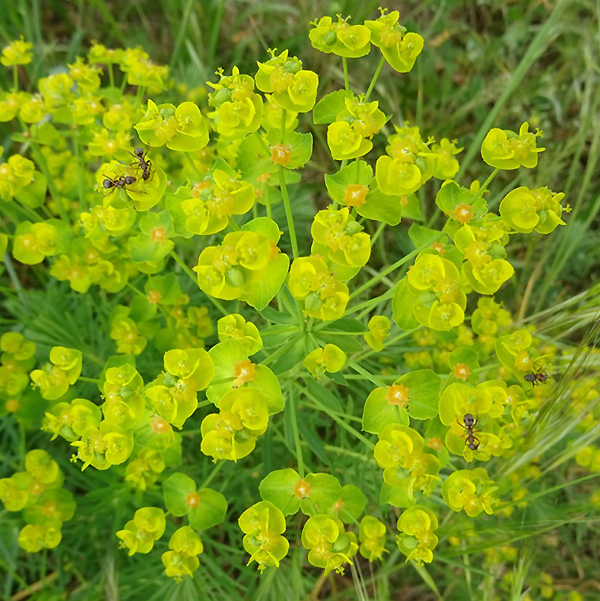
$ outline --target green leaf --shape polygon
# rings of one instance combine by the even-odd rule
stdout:
[[[411,194],[406,197],[402,197],[405,199],[402,203],[401,212],[403,218],[409,219],[417,221],[423,221],[424,217],[422,213],[419,199],[415,194]]]
[[[184,474],[176,472],[164,481],[162,486],[164,499],[167,510],[176,516],[183,516],[189,513],[190,508],[186,503],[186,497],[191,494],[196,492],[196,484],[192,478]]]
[[[287,255],[280,253],[275,260],[269,263],[267,274],[262,271],[258,272],[251,272],[246,284],[243,296],[239,297],[255,309],[259,311],[263,310],[271,301],[276,295],[282,286],[287,276],[290,262]]]
[[[334,122],[338,114],[346,109],[345,102],[345,97],[352,97],[351,93],[344,90],[338,90],[328,94],[316,103],[313,109],[313,119],[315,124],[329,124]]]
[[[417,224],[412,224],[408,232],[410,238],[416,248],[432,244],[440,234],[440,232]],[[439,240],[443,241],[445,237]]]
[[[288,371],[301,362],[305,355],[304,337],[298,337],[283,354],[279,356],[271,366],[271,370],[277,375],[280,375]]]
[[[261,337],[265,348],[267,349],[279,347],[287,343],[291,337],[296,335],[299,331],[297,326],[288,324],[286,325],[275,325],[262,330],[261,333]]]
[[[261,176],[267,173],[272,173],[276,171],[278,167],[271,161],[267,143],[258,133],[249,134],[241,143],[237,155],[237,166],[243,179],[245,180]]]
[[[423,420],[432,418],[438,416],[438,409],[440,394],[441,382],[441,378],[431,370],[427,369],[423,369],[410,372],[400,377],[395,383],[402,384],[408,388],[408,413],[411,418]]]
[[[380,503],[385,504],[389,504],[401,508],[409,507],[415,504],[413,494],[412,480],[410,478],[406,478],[401,481],[402,487],[393,487],[385,482],[382,483],[380,494]]]
[[[221,523],[224,521],[227,513],[228,505],[226,498],[219,492],[209,488],[205,488],[198,491],[200,499],[198,507],[192,509],[189,514],[190,525],[197,530],[204,530]]]
[[[330,512],[333,506],[340,497],[342,488],[337,478],[329,474],[321,473],[312,473],[307,475],[305,479],[310,487],[308,497],[301,500],[301,506],[302,512],[306,515],[313,515]]]
[[[339,413],[343,413],[344,409],[337,395],[334,394],[314,379],[310,378],[305,380],[305,384],[310,394],[320,402],[325,407]]]
[[[259,312],[264,319],[273,323],[278,324],[285,325],[294,323],[294,319],[289,313],[285,313],[277,310],[271,307],[266,307]],[[262,330],[261,335],[262,337]]]
[[[395,404],[390,404],[387,398],[387,388],[377,388],[368,395],[364,407],[362,421],[362,430],[368,432],[375,434],[380,434],[387,425],[395,423],[403,425],[409,425],[409,420],[407,410]]]
[[[374,183],[366,198],[366,202],[361,206],[357,208],[358,214],[364,217],[375,220],[384,222],[389,225],[394,226],[399,224],[403,215],[403,203],[406,196],[389,195],[382,192]]]
[[[394,321],[399,328],[403,330],[408,330],[416,328],[420,325],[414,314],[413,308],[417,302],[415,295],[411,293],[408,287],[406,278],[402,278],[396,286],[392,302],[393,316]]]
[[[267,475],[261,482],[259,486],[259,491],[263,500],[269,501],[279,508],[285,516],[296,514],[300,508],[300,500],[294,493],[294,488],[301,478],[297,472],[293,469],[287,468],[288,469],[276,470]]]
[[[31,208],[36,208],[41,206],[45,203],[47,187],[46,177],[40,172],[36,171],[34,174],[34,179],[29,185],[23,188],[16,194],[16,198],[21,202]]]
[[[326,326],[328,327],[320,329],[323,333],[331,330],[338,331],[347,332],[351,332],[359,334],[364,334],[366,330],[365,325],[360,321],[356,319],[350,318],[342,318],[331,323]]]
[[[158,261],[167,256],[174,246],[173,242],[168,240],[157,242],[144,235],[139,235],[128,239],[127,249],[130,257],[134,262],[153,262]]]
[[[341,501],[341,508],[337,512],[339,518],[347,524],[355,523],[360,515],[364,510],[367,504],[367,498],[358,486],[350,484],[342,487],[342,489],[339,501]]]
[[[355,161],[340,169],[336,174],[325,174],[325,183],[329,194],[331,198],[341,204],[344,204],[345,191],[348,185],[359,184],[369,186],[373,178],[373,170],[365,161],[359,160],[358,165]]]

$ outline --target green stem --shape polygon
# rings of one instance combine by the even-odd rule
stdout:
[[[145,86],[138,86],[137,92],[136,95],[136,103],[138,104],[142,104],[145,91]]]
[[[282,166],[280,167],[278,173],[279,183],[282,194],[286,216],[287,223],[292,247],[293,257],[295,259],[299,257],[299,252],[295,229],[291,207],[290,201],[284,174]]]
[[[79,376],[78,379],[78,381],[91,383],[98,384],[99,380],[98,379],[88,378],[90,377]]]
[[[379,63],[377,68],[370,83],[364,98],[364,102],[368,101],[371,94],[378,79],[385,62],[385,58],[382,56]]]
[[[346,57],[342,57],[343,68],[344,74],[345,89],[349,92],[350,90],[349,79],[348,70],[347,59]]]
[[[200,484],[199,490],[203,489],[209,485],[225,464],[225,461],[221,461],[216,464],[214,468],[204,481]]]
[[[19,86],[18,67],[17,65],[13,65],[13,83],[14,91],[18,93]]]
[[[292,393],[290,396],[290,408],[291,414],[292,428],[296,452],[298,467],[298,473],[302,479],[304,476],[304,464],[299,433],[297,421],[298,401],[297,393]]]
[[[357,364],[353,362],[348,362],[348,366],[353,369],[360,374],[377,386],[385,388],[387,385],[378,378],[374,376]]]
[[[113,67],[112,63],[109,63],[108,66],[108,71],[110,86],[113,87],[114,87],[115,82],[114,81],[114,76]]]
[[[376,306],[380,303],[393,297],[395,291],[394,289],[390,289],[383,294],[377,297],[368,300],[360,304],[347,309],[344,315],[347,316],[360,311],[364,309],[370,309]]]
[[[194,273],[184,262],[178,255],[175,250],[171,250],[170,255],[180,266],[192,281],[198,286],[197,279]],[[206,296],[213,305],[225,316],[229,314],[228,312],[221,303],[210,295],[206,294]]]
[[[477,193],[472,202],[474,203],[477,200],[484,194],[492,180],[493,180],[499,171],[499,169],[495,168],[493,172],[490,175],[485,181]]]

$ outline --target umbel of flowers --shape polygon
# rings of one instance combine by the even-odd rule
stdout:
[[[493,479],[495,460],[509,458],[523,449],[526,428],[540,408],[540,399],[531,393],[526,376],[555,360],[556,348],[543,350],[534,328],[516,329],[509,312],[492,297],[515,275],[508,250],[512,236],[547,235],[564,223],[563,193],[516,185],[500,201],[497,214],[488,203],[488,189],[499,170],[534,169],[544,148],[537,146],[541,131],[492,129],[481,144],[482,161],[493,169],[485,182],[458,182],[460,144],[445,137],[437,141],[411,122],[398,122],[376,97],[378,77],[387,64],[394,78],[410,72],[424,47],[423,37],[401,25],[398,11],[381,11],[379,18],[354,24],[349,18],[324,16],[314,21],[308,35],[314,49],[340,58],[345,86],[327,91],[310,65],[286,50],[271,50],[252,73],[218,71],[210,91],[175,88],[167,67],[154,64],[142,49],[109,49],[98,43],[63,72],[43,77],[26,92],[18,88],[0,93],[0,121],[14,124],[13,146],[0,166],[0,208],[7,219],[0,244],[10,274],[20,263],[44,280],[52,277],[81,298],[89,292],[108,300],[103,357],[73,343],[36,348],[20,325],[0,337],[0,415],[12,414],[24,428],[39,427],[66,450],[88,479],[94,470],[109,471],[136,492],[136,505],[115,535],[130,555],[161,551],[167,577],[194,577],[212,530],[227,518],[238,522],[240,544],[261,572],[279,567],[292,547],[325,575],[384,557],[392,506],[399,552],[418,566],[433,561],[448,515],[493,513],[502,489]],[[25,521],[17,541],[28,553],[56,547],[75,512],[68,475],[44,449],[27,452],[24,468],[0,480],[0,501]],[[367,499],[360,482],[344,483],[317,466],[327,448],[301,417],[321,410],[373,456],[380,496]],[[294,218],[307,198],[289,192],[306,179],[302,169],[313,159],[312,124],[333,166],[316,187],[326,200],[306,224],[309,245],[297,235]],[[386,227],[407,232],[415,250],[375,272],[368,264]],[[232,516],[224,493],[237,471],[220,480],[219,470],[254,470],[246,506]],[[2,50],[2,65],[25,72],[35,49],[19,39]],[[438,179],[435,207],[445,219],[442,229],[426,228],[419,196],[427,199],[429,181]],[[353,90],[348,71],[373,52],[380,60],[370,83]],[[215,462],[210,487],[191,477],[192,469]],[[248,465],[265,450],[275,463],[270,474]],[[412,346],[391,364],[384,352],[402,339]],[[576,455],[581,466],[597,464],[594,447]],[[350,376],[368,383],[370,390],[356,395]],[[302,456],[308,446],[315,451],[310,472]],[[272,453],[270,445],[281,444],[291,453]],[[362,406],[362,419],[346,412]]]

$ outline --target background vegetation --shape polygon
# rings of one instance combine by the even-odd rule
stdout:
[[[600,273],[600,179],[597,174],[600,154],[600,24],[600,3],[593,0],[401,0],[388,6],[400,10],[402,22],[425,37],[426,47],[409,77],[399,76],[386,67],[373,95],[394,110],[394,121],[410,120],[424,132],[458,139],[464,150],[460,157],[462,182],[485,178],[476,159],[483,136],[493,126],[516,130],[524,119],[544,130],[544,144],[549,150],[537,169],[518,172],[519,185],[564,191],[573,209],[568,226],[547,237],[533,236],[512,251],[517,274],[498,296],[517,318],[532,318],[551,340],[578,343],[597,314],[597,289],[592,288]],[[77,494],[79,519],[65,528],[65,541],[54,553],[29,560],[17,547],[14,524],[0,511],[0,594],[6,599],[84,599],[136,600],[199,599],[420,599],[524,599],[520,592],[531,586],[530,599],[541,599],[540,572],[552,574],[555,594],[575,589],[586,599],[600,599],[598,512],[590,503],[595,480],[565,489],[560,484],[584,475],[551,453],[546,462],[559,488],[509,517],[492,516],[479,522],[488,542],[477,547],[441,548],[428,572],[417,572],[394,550],[371,575],[367,562],[362,562],[362,573],[319,579],[320,571],[303,566],[301,549],[293,549],[280,570],[269,570],[261,580],[253,569],[238,569],[245,558],[235,517],[255,500],[256,485],[264,474],[278,467],[276,452],[289,439],[289,425],[280,420],[249,459],[242,480],[233,464],[222,468],[219,488],[228,492],[232,518],[206,546],[196,578],[178,585],[162,577],[159,561],[137,556],[131,559],[117,549],[116,531],[134,511],[136,494],[91,469],[70,485]],[[375,16],[380,1],[167,0],[163,2],[84,0],[20,0],[3,3],[0,18],[0,44],[23,36],[34,43],[36,53],[31,72],[34,79],[76,59],[95,39],[109,47],[141,45],[157,63],[170,64],[174,80],[193,88],[211,79],[217,67],[251,72],[271,47],[288,48],[321,76],[320,96],[342,79],[341,62],[313,50],[308,42],[309,21],[324,14],[351,15],[356,22]],[[26,300],[4,301],[2,320],[20,319],[48,347],[55,344],[90,349],[99,356],[109,356],[108,323],[110,309],[86,294],[86,302],[55,282],[42,293],[29,289]],[[360,482],[371,499],[378,496],[380,473],[364,453],[353,453],[354,437],[317,412],[301,422],[308,465],[335,473],[346,482]],[[307,232],[316,207],[322,207],[326,197],[321,175],[331,169],[326,154],[316,147],[304,187],[292,200],[298,233]],[[21,462],[22,442],[16,422],[0,419],[0,475],[8,474]],[[385,230],[370,268],[411,250],[404,229]],[[483,556],[510,544],[516,549],[506,586],[499,584],[503,574],[481,560]],[[186,466],[197,481],[203,481],[213,468],[207,460]],[[421,202],[430,224],[438,219],[432,197],[422,194]],[[27,447],[49,447],[46,433],[28,433]],[[0,144],[10,151],[10,128],[0,128]],[[0,73],[0,88],[10,88],[10,71]],[[351,70],[350,78],[368,82],[371,74]],[[386,359],[399,362],[403,349],[395,346]],[[68,449],[61,456],[55,445],[53,455],[65,466],[68,462]],[[195,442],[185,453],[189,458],[200,455]],[[500,202],[503,174],[494,183]],[[561,423],[554,423],[549,435],[559,435]],[[547,388],[562,385],[559,375]]]

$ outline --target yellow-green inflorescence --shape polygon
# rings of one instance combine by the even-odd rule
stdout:
[[[209,93],[175,88],[167,67],[154,64],[142,49],[110,49],[96,43],[64,71],[42,78],[26,92],[16,87],[0,94],[0,121],[15,123],[14,145],[0,166],[0,206],[4,217],[0,245],[12,274],[13,260],[81,295],[91,292],[114,300],[103,318],[106,356],[98,357],[77,346],[35,345],[20,326],[1,336],[0,415],[12,415],[27,429],[37,418],[49,440],[59,439],[82,470],[114,470],[137,495],[137,509],[116,534],[130,555],[160,552],[167,577],[192,577],[202,561],[203,541],[227,517],[228,501],[220,491],[195,482],[188,467],[203,463],[260,473],[246,458],[258,447],[284,441],[294,460],[268,453],[276,469],[256,480],[254,504],[235,515],[241,531],[238,542],[261,572],[278,567],[292,546],[304,549],[311,566],[341,573],[361,558],[375,563],[388,555],[394,522],[399,552],[418,566],[434,561],[438,543],[444,545],[450,511],[473,517],[494,512],[508,491],[494,483],[495,457],[508,460],[524,449],[524,433],[544,402],[530,378],[558,363],[558,350],[545,344],[533,327],[519,325],[494,296],[516,273],[507,249],[512,236],[546,235],[564,224],[563,194],[541,187],[512,186],[493,212],[486,189],[500,170],[534,169],[543,149],[526,122],[516,131],[494,128],[484,138],[480,156],[493,170],[485,183],[459,183],[459,141],[428,136],[413,123],[400,121],[374,96],[376,80],[387,63],[391,79],[410,72],[424,48],[424,38],[400,24],[400,13],[381,11],[380,17],[360,24],[340,16],[315,19],[308,35],[315,50],[342,58],[344,86],[325,93],[318,74],[286,50],[271,50],[253,73],[218,71]],[[18,544],[29,553],[55,547],[75,510],[69,479],[46,450],[28,452],[23,469],[0,480],[0,497],[6,509],[23,515]],[[372,499],[344,475],[309,471],[301,455],[307,450],[301,412],[323,411],[369,449],[381,494]],[[291,193],[314,152],[307,122],[318,128],[321,147],[335,165],[318,184],[327,201],[298,231],[294,216],[308,200]],[[384,227],[395,228],[404,220],[413,221],[407,232],[415,250],[377,272],[368,265]],[[381,61],[368,88],[353,91],[347,68],[373,52]],[[3,49],[2,65],[25,71],[37,49],[21,38]],[[421,226],[424,186],[438,179],[435,206],[446,220],[441,230]],[[351,376],[361,380],[361,418],[348,419]],[[578,465],[597,471],[599,450],[590,445],[575,451]],[[403,338],[402,365],[392,364],[384,354]],[[385,291],[359,304],[355,296],[384,286]],[[322,443],[310,441],[315,466]],[[516,479],[512,483],[515,500],[525,496]],[[114,86],[115,67],[121,71],[121,88]],[[154,505],[143,507],[148,490]]]

